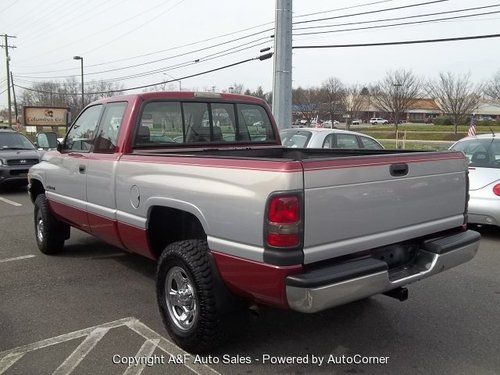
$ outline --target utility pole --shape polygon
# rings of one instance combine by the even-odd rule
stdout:
[[[18,110],[16,97],[15,88],[14,82],[13,75],[12,71],[10,71],[11,82],[12,90],[14,105],[15,118],[16,126],[18,123]]]
[[[274,53],[273,90],[272,110],[279,129],[287,128],[291,126],[292,118],[292,0],[276,0],[276,5]]]
[[[15,46],[11,45],[8,44],[8,38],[16,38],[16,36],[13,36],[5,34],[0,34],[0,36],[4,36],[4,44],[0,46],[4,48],[5,48],[6,64],[7,86],[8,108],[8,122],[10,127],[12,125],[11,116],[12,115],[11,110],[11,103],[10,82],[10,69],[9,64],[10,60],[9,53],[9,48],[16,48]]]

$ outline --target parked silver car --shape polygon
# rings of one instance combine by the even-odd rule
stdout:
[[[469,190],[470,196],[468,222],[475,224],[487,224],[500,226],[500,133],[494,134],[490,134],[480,135],[476,137],[467,137],[457,142],[449,148],[450,150],[463,151],[469,162],[469,177],[470,181]]]
[[[355,132],[333,129],[304,128],[300,129],[284,129],[280,133],[282,145],[286,147],[297,148],[320,148],[343,149],[363,149],[380,150],[384,148],[377,140],[367,135]]]

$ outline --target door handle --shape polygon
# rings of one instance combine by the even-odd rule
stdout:
[[[403,176],[407,175],[409,170],[408,167],[409,166],[405,163],[402,163],[398,164],[392,164],[390,167],[390,173],[391,175],[396,177]]]
[[[84,165],[79,165],[79,173],[84,174],[86,171],[86,166]]]

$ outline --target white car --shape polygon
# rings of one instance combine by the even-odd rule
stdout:
[[[460,140],[450,147],[450,150],[461,151],[465,154],[469,162],[469,193],[470,197],[468,205],[468,222],[474,224],[484,224],[500,226],[500,132],[494,135],[490,134],[485,134],[474,137],[467,137]]]
[[[332,128],[340,124],[339,121],[335,120],[333,122],[333,127],[332,125],[332,121],[330,120],[328,120],[321,123],[316,124],[315,128]]]
[[[315,128],[301,129],[291,128],[280,131],[282,145],[286,147],[297,148],[319,148],[342,149],[360,149],[381,150],[385,148],[375,139],[367,135],[355,132],[333,129],[321,129]]]
[[[388,120],[381,118],[371,118],[369,122],[371,122],[369,123],[373,125],[380,124],[388,124]]]

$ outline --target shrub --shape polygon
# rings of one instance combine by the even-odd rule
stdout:
[[[433,124],[436,125],[453,125],[453,121],[450,117],[444,116],[440,116],[433,119]]]

